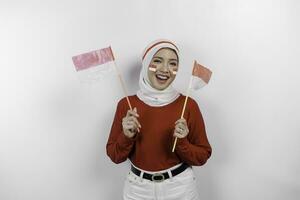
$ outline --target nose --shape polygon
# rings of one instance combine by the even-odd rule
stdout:
[[[161,71],[168,72],[168,65],[165,61],[162,65]]]

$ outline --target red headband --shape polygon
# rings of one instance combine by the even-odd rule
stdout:
[[[162,43],[168,43],[173,45],[177,50],[178,51],[179,51],[176,45],[171,42],[167,41],[162,41],[158,42],[154,44],[150,47],[147,49],[142,58],[143,61],[144,59],[144,58],[146,55],[150,50],[151,49],[155,46]]]

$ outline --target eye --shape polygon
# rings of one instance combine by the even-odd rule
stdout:
[[[160,63],[162,62],[158,59],[156,59],[152,62],[159,63]]]
[[[173,66],[177,66],[177,63],[175,62],[169,63]]]

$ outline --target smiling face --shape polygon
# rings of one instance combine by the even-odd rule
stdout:
[[[162,48],[155,53],[148,67],[148,77],[150,81],[151,86],[156,89],[159,90],[163,90],[169,86],[175,78],[178,70],[178,57],[174,50],[173,50],[169,48]]]

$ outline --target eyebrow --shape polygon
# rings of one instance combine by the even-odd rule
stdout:
[[[157,56],[153,57],[155,58],[164,59],[161,57]],[[179,61],[176,59],[168,59],[170,60]]]

